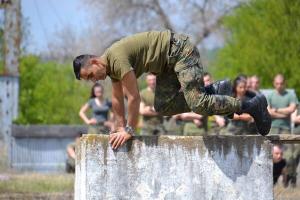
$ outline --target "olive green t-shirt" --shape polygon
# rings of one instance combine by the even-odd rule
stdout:
[[[286,89],[284,92],[280,94],[276,91],[272,91],[268,96],[267,99],[268,103],[271,108],[283,108],[287,107],[292,103],[298,104],[298,100],[295,94],[287,90]],[[290,116],[286,117],[288,118],[278,119],[272,119],[272,127],[287,129],[290,129]]]
[[[108,67],[108,76],[114,81],[121,81],[125,74],[134,69],[135,74],[137,78],[142,74],[146,72],[150,72],[156,74],[160,74],[164,69],[168,61],[168,53],[170,45],[170,38],[171,34],[169,30],[165,31],[155,31],[139,33],[122,39],[114,44],[106,50],[103,56],[107,63]]]
[[[154,92],[145,88],[140,93],[141,101],[147,106],[153,107],[154,106],[154,102],[155,94]],[[163,116],[157,115],[159,116],[143,116],[143,123],[147,124],[156,125],[161,124],[163,121]]]

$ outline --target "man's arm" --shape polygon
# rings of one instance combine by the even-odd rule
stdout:
[[[179,118],[182,120],[186,121],[201,120],[202,120],[203,116],[199,114],[192,112],[186,112],[188,113],[183,113],[179,114]]]
[[[271,108],[269,105],[268,107],[268,111],[272,118],[276,118],[279,119],[283,118],[287,118],[289,116],[286,114],[284,114],[276,112],[274,108]]]
[[[296,124],[300,124],[300,115],[298,115],[298,111],[296,108],[296,111],[291,115],[292,119],[292,121]]]
[[[296,110],[296,105],[295,103],[291,103],[288,107],[283,108],[279,108],[275,111],[278,112],[280,114],[290,115],[291,114]]]
[[[146,106],[144,102],[141,101],[139,111],[140,114],[144,116],[157,116],[158,114],[152,107],[148,106]]]
[[[136,128],[138,121],[139,113],[140,97],[138,88],[137,81],[136,77],[133,71],[130,71],[123,77],[122,82],[123,87],[128,99],[128,119],[127,124],[132,127],[135,128]]]
[[[116,123],[117,127],[116,128],[116,132],[110,135],[110,142],[112,145],[112,149],[116,149],[125,143],[129,139],[131,138],[131,135],[125,131],[126,122],[125,118],[124,109],[124,103],[123,98],[124,100],[123,88],[128,100],[128,116],[127,125],[128,125],[135,129],[137,125],[139,112],[140,97],[139,94],[136,77],[133,71],[129,71],[123,78],[122,81],[113,84],[113,96],[112,100],[115,117],[117,122]]]
[[[117,131],[120,129],[124,128],[126,124],[125,116],[124,101],[124,96],[122,88],[122,84],[119,80],[119,82],[112,82],[112,107],[114,115],[115,121],[115,127]]]
[[[69,156],[74,159],[75,159],[76,154],[75,153],[74,149],[70,144],[67,148],[67,152],[68,156]]]

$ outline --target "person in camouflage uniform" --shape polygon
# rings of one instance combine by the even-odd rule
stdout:
[[[78,133],[76,136],[75,141],[70,143],[70,145],[69,143],[66,149],[67,154],[66,167],[66,172],[69,173],[74,173],[75,171],[75,158],[76,144],[79,140],[82,135],[82,133]]]
[[[211,115],[215,114],[224,115],[246,112],[252,115],[255,120],[259,133],[264,135],[268,134],[270,127],[270,117],[266,109],[267,105],[266,98],[262,95],[258,95],[249,101],[243,101],[229,96],[206,93],[203,81],[203,68],[200,62],[200,55],[198,49],[190,41],[188,36],[182,34],[178,34],[168,31],[153,31],[141,33],[126,37],[115,43],[104,52],[103,56],[85,55],[77,56],[73,61],[73,67],[76,78],[94,81],[103,80],[108,76],[112,79],[112,100],[116,123],[116,130],[110,134],[110,143],[113,149],[116,149],[130,139],[137,125],[139,111],[140,97],[137,84],[137,78],[142,74],[146,72],[152,73],[157,76],[154,105],[156,112],[168,116],[191,111],[203,115]],[[128,116],[126,121],[124,111],[124,96],[128,97]]]
[[[143,89],[140,93],[141,100],[140,107],[140,114],[142,115],[143,119],[143,124],[141,130],[141,135],[160,135],[165,133],[165,131],[163,125],[163,116],[159,115],[154,109],[154,96],[156,84],[156,76],[152,74],[147,74],[146,78],[147,88]]]

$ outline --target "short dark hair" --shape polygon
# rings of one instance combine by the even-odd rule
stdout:
[[[76,57],[73,61],[73,67],[76,79],[80,80],[80,72],[81,68],[83,68],[87,66],[87,62],[88,62],[90,58],[92,58],[96,57],[95,55],[83,54],[84,55],[80,55]]]
[[[94,84],[91,89],[91,93],[90,98],[95,98],[96,96],[94,90],[96,87],[100,87],[102,89],[102,93],[104,90],[103,86],[99,83],[98,82]]]
[[[212,75],[208,72],[204,72],[203,75],[203,77],[208,76],[212,77],[210,76]]]

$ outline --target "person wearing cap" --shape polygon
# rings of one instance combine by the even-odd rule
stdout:
[[[137,124],[139,113],[140,96],[138,91],[137,78],[144,73],[154,73],[157,77],[157,83],[154,104],[155,111],[165,116],[169,116],[190,111],[203,115],[231,115],[234,113],[248,113],[254,118],[259,133],[265,136],[269,132],[271,121],[269,113],[267,111],[267,103],[266,98],[262,95],[257,95],[248,101],[244,101],[225,95],[231,92],[226,81],[217,82],[207,87],[204,87],[203,78],[203,68],[200,62],[200,55],[198,49],[190,42],[189,37],[183,34],[178,34],[168,30],[164,31],[154,31],[139,33],[124,38],[114,43],[100,56],[86,54],[78,56],[73,60],[73,67],[76,78],[93,81],[104,80],[108,75],[112,81],[112,106],[115,117],[115,132],[111,133],[109,142],[115,150],[131,138],[134,133]],[[124,95],[126,95],[128,100],[128,116],[126,121],[124,110]]]

